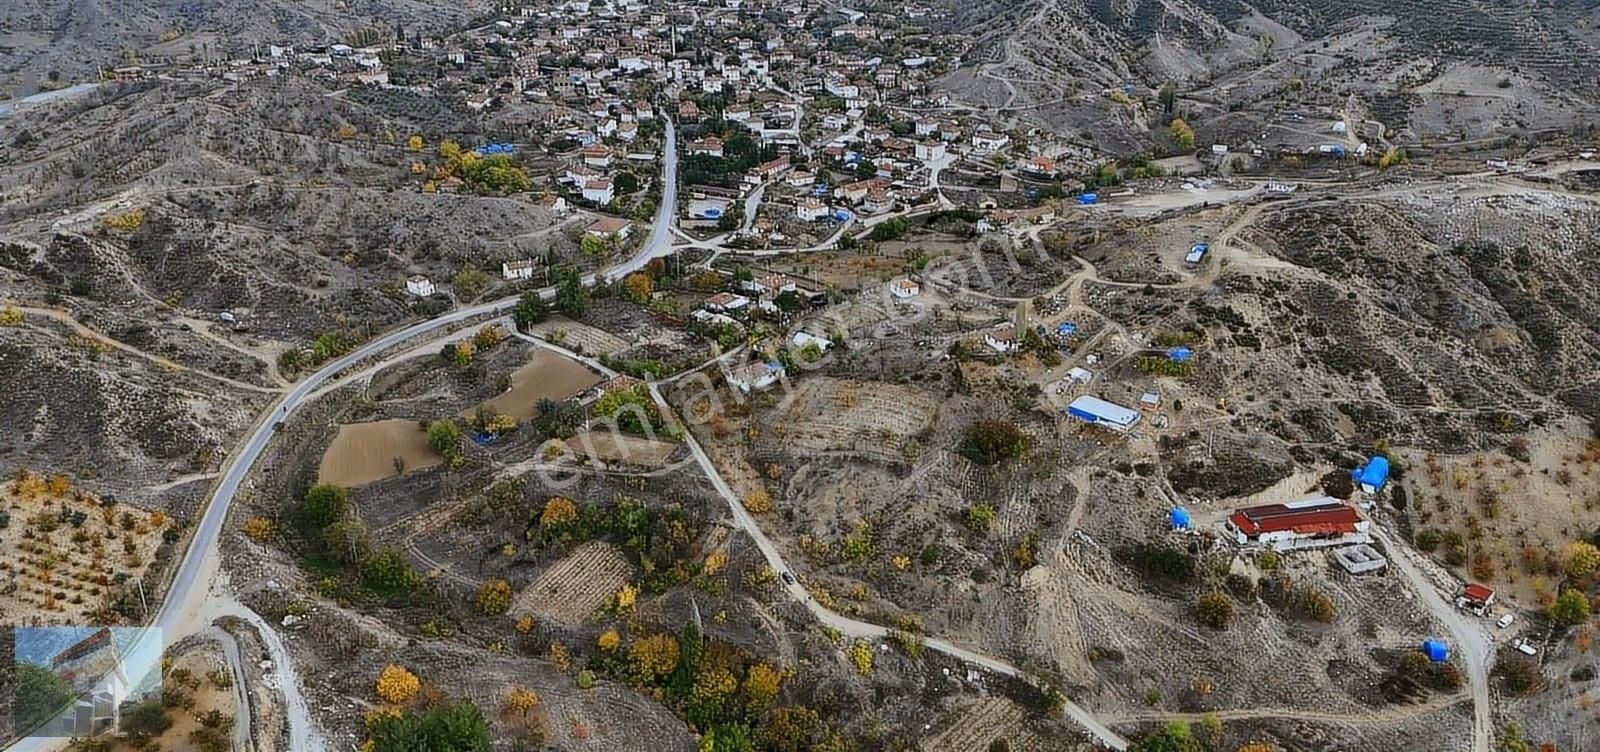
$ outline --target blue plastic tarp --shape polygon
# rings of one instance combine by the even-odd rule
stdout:
[[[1422,644],[1422,651],[1426,654],[1430,661],[1437,663],[1442,663],[1447,661],[1449,657],[1449,650],[1447,645],[1443,640],[1435,639],[1427,639]]]
[[[1191,516],[1187,511],[1181,507],[1174,507],[1169,512],[1169,523],[1173,529],[1189,529],[1192,524]]]
[[[1177,347],[1169,351],[1169,359],[1175,362],[1184,362],[1190,360],[1194,354],[1193,350],[1187,347]]]

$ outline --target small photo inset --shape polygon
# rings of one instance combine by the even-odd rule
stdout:
[[[124,716],[147,698],[160,696],[162,640],[158,629],[135,627],[19,627],[14,630],[14,653],[8,722],[15,737],[25,739],[93,738],[117,732],[122,726]]]

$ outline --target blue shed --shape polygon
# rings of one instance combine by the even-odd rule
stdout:
[[[1169,522],[1172,529],[1177,530],[1186,530],[1191,528],[1192,522],[1190,514],[1183,507],[1173,507],[1169,512]]]
[[[1077,203],[1081,205],[1089,205],[1098,204],[1098,193],[1085,193],[1080,195],[1076,199]]]
[[[1170,350],[1168,354],[1170,360],[1174,362],[1187,362],[1193,357],[1194,352],[1191,348],[1179,346]]]
[[[1385,456],[1378,455],[1370,458],[1365,465],[1352,471],[1352,477],[1364,493],[1373,494],[1379,492],[1386,484],[1389,473],[1389,462]]]
[[[1077,326],[1071,322],[1062,322],[1057,325],[1056,331],[1059,336],[1066,337],[1073,336],[1076,332]]]
[[[832,217],[835,221],[842,222],[850,221],[851,215],[849,211],[841,209],[837,209],[832,212]]]
[[[1449,649],[1447,645],[1443,640],[1437,639],[1427,639],[1422,644],[1422,650],[1429,660],[1435,663],[1442,663],[1447,661],[1449,657]]]

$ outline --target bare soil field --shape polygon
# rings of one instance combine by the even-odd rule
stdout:
[[[585,354],[593,356],[612,353],[626,348],[630,345],[628,341],[607,331],[560,316],[556,316],[528,327],[528,333],[532,335]]]
[[[521,421],[537,417],[537,403],[542,399],[565,400],[601,382],[602,377],[585,366],[553,351],[541,348],[533,353],[526,364],[511,374],[512,385],[509,390],[485,402],[483,406],[498,414],[510,415]]]
[[[567,449],[577,455],[605,463],[614,463],[653,469],[665,466],[670,456],[679,448],[678,444],[605,431],[601,432],[583,432],[565,441]]]
[[[416,421],[399,419],[341,425],[337,435],[322,457],[318,472],[318,481],[347,487],[356,486],[397,475],[395,459],[401,459],[402,472],[424,469],[439,464],[442,459],[428,447],[426,432],[420,429]]]
[[[771,415],[770,441],[783,446],[785,451],[811,457],[843,454],[868,457],[887,464],[904,462],[907,444],[935,419],[938,401],[924,392],[891,385],[854,383],[849,381],[820,377],[803,380],[785,409]],[[778,446],[757,445],[757,453],[775,453]]]
[[[596,541],[583,544],[575,549],[565,558],[551,565],[517,595],[510,610],[513,615],[533,614],[569,625],[579,624],[608,602],[633,574],[632,566],[620,550],[608,543]]]
[[[125,505],[103,506],[99,497],[72,488],[64,475],[53,480],[21,470],[25,475],[0,484],[0,512],[7,516],[10,524],[0,527],[0,613],[11,623],[83,624],[90,614],[106,610],[121,592],[122,575],[131,583],[142,579],[163,543],[162,533],[171,523],[166,514]]]

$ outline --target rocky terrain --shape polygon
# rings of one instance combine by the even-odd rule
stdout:
[[[159,2],[124,2],[117,0],[18,0],[9,4],[0,25],[0,75],[12,74],[22,94],[30,93],[52,70],[70,80],[91,80],[97,68],[174,57],[224,56],[247,52],[258,44],[327,44],[344,42],[360,31],[376,27],[392,32],[395,25],[408,34],[442,30],[467,19],[478,10],[471,2],[442,7],[413,0],[341,0],[334,2],[287,0],[263,3],[250,0],[163,0]]]

